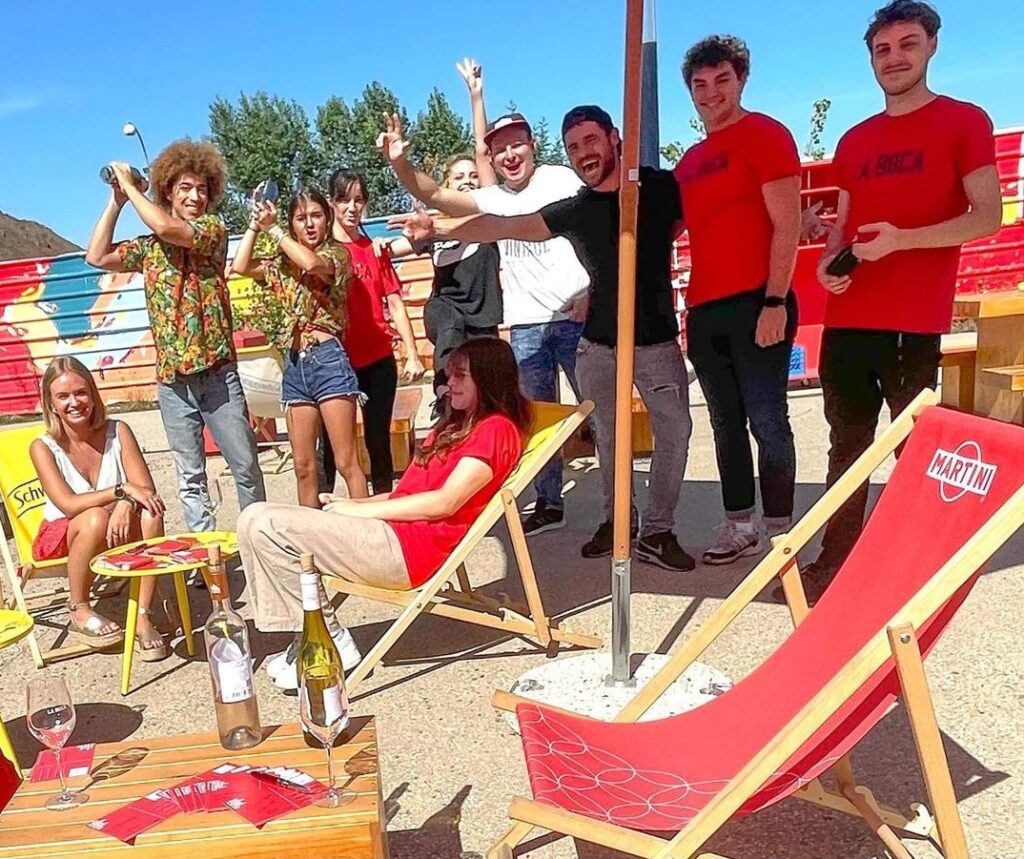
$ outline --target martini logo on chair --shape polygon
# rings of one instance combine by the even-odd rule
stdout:
[[[964,441],[952,452],[938,447],[926,472],[928,476],[938,481],[940,485],[940,495],[945,502],[954,502],[969,493],[984,497],[988,494],[997,470],[997,466],[983,461],[979,445],[972,441]]]

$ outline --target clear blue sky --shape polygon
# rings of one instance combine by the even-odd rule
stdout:
[[[171,139],[208,132],[208,105],[217,95],[231,99],[261,89],[298,101],[312,118],[318,105],[333,93],[351,103],[373,79],[391,88],[412,115],[421,109],[431,88],[438,85],[456,109],[465,112],[468,99],[453,64],[467,54],[482,62],[492,116],[511,99],[531,118],[547,117],[555,127],[568,106],[593,101],[622,116],[623,0],[520,0],[510,3],[352,1],[271,3],[138,3],[103,12],[88,3],[39,1],[5,5],[0,104],[1,209],[15,216],[40,221],[83,246],[106,196],[96,174],[101,165],[117,157],[139,163],[138,144],[120,133],[126,119],[141,128],[152,156]],[[881,107],[861,38],[868,18],[881,0],[850,0],[822,5],[794,0],[734,0],[730,3],[658,0],[661,140],[691,140],[687,119],[694,114],[677,69],[686,47],[709,32],[732,32],[746,39],[752,51],[752,73],[744,104],[779,117],[803,142],[813,100],[826,96],[833,101],[825,141],[830,150],[842,130]],[[983,104],[999,127],[1024,125],[1024,63],[1019,0],[937,0],[944,21],[930,79],[933,89]],[[136,232],[139,222],[124,217],[120,235]]]

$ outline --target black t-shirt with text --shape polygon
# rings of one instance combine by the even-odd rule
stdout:
[[[502,321],[503,307],[499,281],[500,256],[497,245],[492,243],[461,243],[455,240],[435,240],[414,244],[413,248],[416,253],[431,252],[434,269],[432,299],[441,299],[456,308],[464,317],[467,325],[482,328],[500,325]]]
[[[637,237],[636,310],[635,343],[639,346],[655,345],[676,339],[679,332],[674,305],[670,271],[675,225],[682,217],[678,185],[672,171],[644,168],[640,170]],[[539,212],[552,234],[566,237],[573,246],[581,263],[591,277],[589,309],[583,335],[588,340],[609,346],[615,346],[617,330],[617,294],[619,249],[619,191],[599,192],[584,187],[576,196],[544,206]]]

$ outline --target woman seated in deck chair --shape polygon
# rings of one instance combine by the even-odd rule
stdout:
[[[30,455],[46,497],[43,523],[33,543],[33,557],[37,562],[68,557],[70,636],[96,650],[122,642],[124,633],[120,625],[92,611],[88,595],[94,576],[89,567],[90,559],[104,550],[139,539],[163,535],[164,504],[155,489],[152,477],[133,433],[126,423],[108,418],[93,377],[79,360],[69,356],[55,358],[44,372],[41,385],[41,399],[46,433],[31,443]],[[141,581],[136,642],[143,661],[157,661],[167,656],[167,645],[150,618],[150,607],[156,586],[156,577],[146,577]]]
[[[237,523],[240,553],[253,601],[256,628],[265,632],[300,632],[303,620],[299,589],[300,554],[312,552],[320,570],[354,582],[391,589],[412,589],[424,583],[438,570],[518,463],[530,415],[529,404],[520,391],[517,367],[510,346],[495,337],[468,341],[453,352],[447,363],[451,401],[451,412],[432,429],[393,492],[355,500],[322,494],[323,510],[317,511],[281,504],[257,503],[244,510]],[[298,689],[295,662],[298,642],[268,661],[267,669],[280,689]],[[360,654],[347,630],[339,625],[323,593],[326,619],[347,671],[359,663]]]

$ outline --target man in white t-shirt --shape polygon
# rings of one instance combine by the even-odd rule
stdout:
[[[585,317],[589,278],[567,238],[557,237],[543,242],[499,241],[505,325],[510,326],[511,344],[518,364],[523,392],[533,400],[558,401],[557,374],[560,366],[577,396],[576,352]],[[535,164],[536,143],[527,120],[519,113],[509,113],[489,125],[483,140],[501,183],[464,192],[439,186],[432,178],[414,168],[405,157],[409,143],[403,139],[399,117],[391,116],[379,144],[402,184],[420,201],[451,216],[478,214],[517,215],[536,213],[545,205],[574,196],[584,186],[572,169],[563,166]],[[538,495],[534,511],[523,520],[524,532],[529,536],[565,526],[562,496],[562,460],[553,458],[533,483]]]

